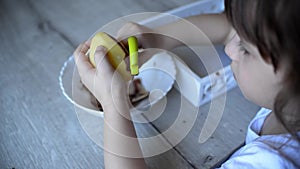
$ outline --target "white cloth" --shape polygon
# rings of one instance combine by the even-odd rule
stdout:
[[[235,152],[220,168],[223,169],[235,168],[242,169],[256,168],[263,169],[300,169],[300,143],[293,139],[290,134],[270,135],[264,135],[260,136],[259,134],[263,126],[263,124],[267,116],[271,111],[267,109],[262,108],[250,123],[248,129],[246,137],[245,145]]]

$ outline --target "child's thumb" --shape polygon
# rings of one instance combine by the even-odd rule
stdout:
[[[94,60],[95,58],[96,69],[98,70],[102,69],[100,70],[111,70],[112,68],[112,67],[107,58],[108,58],[107,55],[107,49],[103,46],[98,46],[96,49],[95,53],[95,57]]]

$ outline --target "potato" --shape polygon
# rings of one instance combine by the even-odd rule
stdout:
[[[127,70],[127,66],[124,60],[128,55],[128,51],[127,50],[122,44],[117,42],[114,38],[107,34],[103,32],[98,32],[92,39],[90,48],[89,59],[91,63],[94,67],[96,67],[95,60],[95,52],[97,47],[101,45],[105,47],[108,51],[107,55],[109,61],[113,67],[115,69],[119,72],[125,81],[127,81],[131,80],[131,75],[129,71]]]

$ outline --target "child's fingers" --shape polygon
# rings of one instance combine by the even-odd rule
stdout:
[[[96,49],[95,54],[95,60],[97,72],[98,71],[102,70],[101,71],[101,72],[110,73],[112,71],[112,67],[107,58],[109,57],[106,57],[107,53],[107,49],[106,48],[102,46],[98,46]]]
[[[132,26],[133,28],[136,24],[132,22],[129,22],[125,24],[117,33],[116,39],[120,41],[121,41],[128,38],[130,36],[131,36],[132,33],[134,33],[134,31],[132,31]]]
[[[140,38],[140,34],[142,33],[140,29],[140,27],[137,23],[131,22],[129,22],[125,24],[117,33],[116,39],[120,42],[126,47],[128,47],[128,43],[127,41],[128,37],[132,36],[136,36],[139,40]],[[139,46],[140,47],[141,47],[140,43]]]
[[[80,54],[78,53],[80,53],[84,55],[85,55],[88,50],[90,47],[90,41],[86,41],[86,42],[80,44],[76,49],[74,53]]]
[[[75,62],[80,76],[83,81],[85,82],[93,76],[94,69],[89,60],[86,54],[89,48],[89,43],[88,41],[85,43],[80,44],[74,52],[73,57],[74,55]]]

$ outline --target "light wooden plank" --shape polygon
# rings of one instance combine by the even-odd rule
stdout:
[[[28,0],[32,2],[32,5],[37,12],[42,15],[46,24],[61,32],[73,42],[77,44],[85,40],[89,37],[96,31],[100,28],[118,18],[132,14],[138,13],[149,12],[164,12],[180,6],[188,4],[197,1],[195,0],[170,0],[166,1],[154,0],[151,1],[147,0],[112,0],[108,1],[90,0],[63,0],[65,1],[57,0],[38,0],[40,1]]]
[[[152,11],[165,11],[174,7],[187,3],[187,1],[160,2],[155,3],[148,1],[135,3],[136,6],[128,10],[123,8],[132,1],[122,1],[122,5],[113,2],[102,5],[97,1],[45,1],[32,1],[31,5],[23,1],[7,1],[0,1],[0,18],[1,28],[0,37],[1,41],[0,74],[0,96],[1,127],[0,134],[1,149],[0,162],[1,168],[21,168],[25,166],[29,168],[41,167],[46,168],[103,168],[102,149],[89,139],[78,122],[73,106],[60,94],[57,77],[62,64],[73,51],[75,46],[104,24],[118,17],[135,12]],[[208,109],[208,105],[201,107],[196,124],[189,134],[176,148],[185,158],[198,168],[208,168],[221,159],[243,141],[243,137],[245,133],[245,125],[254,114],[243,116],[239,113],[248,111],[255,112],[257,108],[243,99],[239,91],[235,90],[229,93],[223,118],[217,130],[209,141],[200,145],[197,140]],[[147,159],[150,168],[191,168],[173,149],[164,154]],[[168,106],[167,112],[153,123],[162,131],[168,128],[175,116],[178,93],[174,90],[168,95],[173,106]],[[149,125],[138,125],[139,136],[145,136],[157,134]],[[235,123],[231,123],[232,117],[244,117]],[[101,19],[92,22],[99,14],[98,9],[102,12]],[[113,6],[116,12],[111,12]]]

